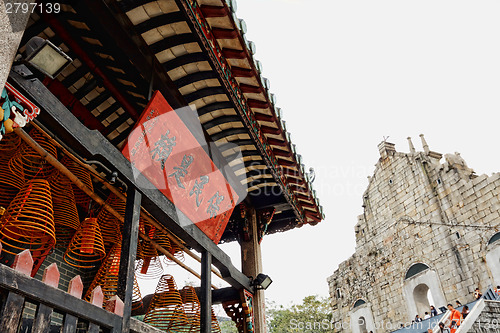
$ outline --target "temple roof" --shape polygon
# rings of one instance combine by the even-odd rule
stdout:
[[[323,211],[301,159],[292,142],[280,109],[276,105],[275,95],[271,93],[269,80],[261,76],[262,64],[254,58],[256,44],[246,39],[246,23],[235,15],[235,3],[218,0],[151,1],[147,0],[83,0],[62,5],[63,11],[57,15],[32,15],[19,50],[34,35],[47,38],[60,47],[75,60],[53,81],[47,78],[43,81],[49,88],[87,127],[99,130],[117,147],[121,147],[148,101],[151,89],[159,89],[174,108],[190,105],[195,108],[207,138],[214,142],[241,184],[245,186],[252,204],[258,209],[275,208],[275,215],[267,233],[287,230],[306,224],[316,224],[324,218]],[[235,239],[234,235],[225,233],[226,241]]]

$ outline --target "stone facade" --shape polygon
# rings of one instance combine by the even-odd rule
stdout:
[[[363,195],[363,214],[359,216],[355,227],[356,239],[356,252],[338,268],[328,280],[336,331],[355,332],[386,332],[395,330],[403,323],[408,323],[418,314],[422,317],[432,304],[437,308],[458,300],[464,303],[472,300],[472,293],[477,286],[483,290],[490,284],[500,284],[500,275],[494,274],[500,270],[500,244],[498,230],[500,226],[500,174],[476,176],[458,153],[445,155],[441,164],[442,154],[431,151],[421,135],[424,152],[417,152],[409,137],[410,153],[397,152],[394,144],[382,142],[379,147],[381,157]]]
[[[478,318],[475,321],[472,326],[467,332],[470,333],[497,333],[500,328],[500,302],[492,301],[486,301],[485,306]]]
[[[18,8],[13,6],[14,1],[8,1],[0,0],[0,45],[2,45],[0,53],[0,92],[2,91],[10,71],[11,65],[12,64],[20,43],[32,9],[35,2],[34,0],[18,0],[14,2],[20,4]],[[25,6],[29,4],[29,10],[23,10],[23,6]]]

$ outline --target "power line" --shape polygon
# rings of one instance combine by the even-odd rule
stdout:
[[[398,218],[398,222],[405,222],[409,224],[426,224],[430,226],[435,225],[439,225],[451,227],[473,228],[476,229],[484,229],[488,230],[493,229],[498,229],[498,226],[477,225],[471,224],[448,224],[440,222],[428,221],[416,221],[411,218],[411,217],[406,216],[399,219]]]

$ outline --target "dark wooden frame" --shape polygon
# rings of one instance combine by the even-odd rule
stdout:
[[[191,247],[200,253],[207,252],[212,255],[212,262],[219,270],[226,281],[238,290],[243,289],[253,292],[253,287],[250,283],[250,279],[234,267],[229,256],[225,253],[184,215],[176,209],[174,204],[170,201],[145,178],[140,175],[136,177],[128,160],[101,134],[97,131],[88,129],[37,79],[25,79],[13,69],[9,78],[12,83],[29,99],[36,102],[42,111],[39,117],[40,121],[58,135],[58,139],[63,141],[84,157],[98,160],[112,170],[116,171],[121,179],[126,182],[129,188],[136,188],[142,195],[142,205],[146,209],[169,230]]]

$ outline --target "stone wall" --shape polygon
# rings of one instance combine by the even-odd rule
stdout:
[[[384,142],[379,145],[381,157],[363,195],[363,214],[359,216],[356,228],[356,252],[338,268],[328,280],[334,319],[338,331],[353,332],[352,325],[357,326],[354,304],[361,299],[369,305],[376,327],[367,327],[367,331],[386,332],[398,328],[401,323],[409,323],[417,313],[422,317],[431,302],[438,308],[459,299],[464,304],[471,300],[475,287],[483,289],[495,282],[486,261],[486,254],[495,247],[496,243],[488,245],[488,241],[498,230],[500,223],[500,174],[476,176],[458,153],[446,155],[442,164],[442,154],[430,151],[422,136],[424,152],[416,152],[410,140],[410,153],[397,152],[393,144]],[[490,266],[500,265],[499,258],[490,259]],[[426,288],[430,289],[431,299],[427,298]],[[420,271],[416,269],[428,266],[428,270]],[[422,263],[409,271],[411,265]]]
[[[19,7],[13,7],[14,1],[8,1],[0,0],[0,45],[2,45],[0,53],[0,92],[2,91],[8,76],[26,26],[30,14],[33,7],[34,0],[16,0],[15,3],[21,4]],[[29,10],[24,12],[20,6],[25,4],[29,4]]]
[[[74,267],[66,263],[63,258],[65,252],[63,249],[55,248],[52,253],[48,256],[41,265],[40,268],[34,278],[41,280],[43,276],[43,273],[46,267],[53,263],[57,264],[60,274],[59,289],[67,291],[69,284],[70,280],[74,278],[75,276],[80,275],[81,278],[84,285],[84,294],[90,285],[93,280],[96,273],[99,268],[101,263],[100,263],[94,268],[86,269]]]
[[[471,333],[497,333],[500,329],[500,302],[492,301],[485,301],[485,307],[470,329],[466,332]]]

